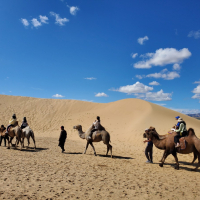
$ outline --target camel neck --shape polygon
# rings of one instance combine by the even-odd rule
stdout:
[[[78,130],[79,137],[83,139],[85,139],[85,132],[81,131],[83,130]]]
[[[153,144],[159,149],[164,149],[163,142],[163,140],[158,139],[154,136],[152,139]]]

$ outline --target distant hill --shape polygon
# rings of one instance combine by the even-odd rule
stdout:
[[[199,119],[200,119],[200,113],[196,114],[187,114],[188,116],[193,117]]]

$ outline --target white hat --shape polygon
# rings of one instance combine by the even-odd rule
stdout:
[[[145,131],[149,130],[150,129],[146,128]]]

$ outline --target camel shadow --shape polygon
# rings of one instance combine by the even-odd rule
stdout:
[[[127,159],[125,160],[131,159],[135,159],[131,157],[118,156],[114,155],[113,156],[112,158],[115,159]],[[98,156],[103,157],[112,157],[109,155],[105,156],[107,155],[98,154]]]
[[[187,162],[181,161],[180,160],[179,164],[185,164],[183,165],[193,166],[193,168],[189,168],[181,165],[179,165],[179,171],[180,169],[185,170],[191,172],[193,172],[194,167],[196,167],[197,163],[192,164]],[[176,164],[174,163],[164,163],[164,165],[167,165],[173,167],[171,168],[175,168]],[[194,172],[200,172],[200,169],[198,169]],[[159,163],[153,163],[156,164],[161,164]]]
[[[84,153],[78,152],[63,152],[63,154],[66,154],[79,155]]]
[[[35,150],[34,147],[29,147],[27,148],[26,146],[24,149],[23,147],[21,151],[26,152],[38,152],[46,150],[50,149],[48,148],[37,148],[37,146]],[[20,152],[20,149],[18,148],[11,148],[14,150],[19,150]]]

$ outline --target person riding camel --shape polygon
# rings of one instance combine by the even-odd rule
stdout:
[[[23,119],[23,121],[21,126],[21,130],[22,129],[28,126],[27,120],[25,116]]]
[[[8,134],[9,129],[14,126],[15,126],[16,122],[17,124],[17,119],[15,114],[14,113],[12,117],[9,121],[9,125],[7,126],[6,133],[4,134]]]
[[[186,125],[185,120],[184,122],[182,118],[180,118],[179,117],[178,122],[180,122],[179,127],[177,130],[174,131],[178,133],[177,134],[174,138],[174,141],[176,145],[175,147],[177,148],[180,147],[179,139],[182,137],[184,137],[188,135],[187,128],[186,130]]]
[[[174,131],[178,129],[179,129],[180,123],[181,122],[176,122],[178,123],[174,125],[171,130]],[[176,115],[175,120],[179,121],[178,120],[180,117],[181,116],[177,116]]]
[[[88,139],[91,139],[93,132],[94,132],[100,129],[101,124],[100,123],[100,118],[101,117],[97,116],[97,121],[96,119],[93,123],[94,127],[94,130],[93,128],[88,137]]]

